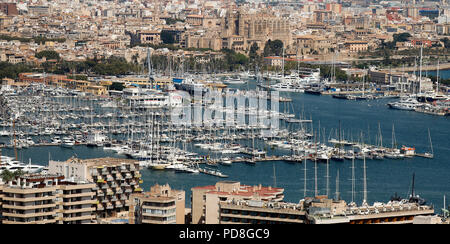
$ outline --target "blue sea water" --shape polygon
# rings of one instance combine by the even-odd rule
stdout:
[[[430,130],[435,157],[434,159],[416,158],[400,160],[370,160],[366,161],[368,202],[372,203],[378,201],[387,202],[394,193],[407,198],[411,191],[412,175],[415,174],[415,192],[434,205],[438,214],[443,206],[443,195],[450,196],[450,118],[405,111],[391,110],[386,105],[390,100],[386,99],[366,101],[354,101],[334,99],[330,96],[319,96],[306,94],[285,93],[281,94],[294,99],[289,107],[294,109],[297,118],[301,115],[313,119],[313,128],[318,129],[320,124],[322,138],[335,137],[335,131],[341,128],[346,139],[357,139],[362,133],[365,141],[375,144],[380,130],[383,137],[383,145],[390,146],[392,142],[392,128],[395,127],[395,135],[398,145],[414,146],[418,152],[430,152],[430,143],[428,137],[428,129]],[[285,201],[297,202],[304,197],[304,163],[263,162],[252,165],[244,163],[237,163],[230,166],[219,166],[219,170],[230,177],[226,180],[240,181],[244,185],[252,185],[277,186],[285,189]],[[223,179],[208,175],[177,173],[169,171],[157,171],[142,169],[143,188],[147,190],[154,184],[169,184],[174,189],[182,189],[186,191],[186,205],[190,206],[191,187],[211,185]],[[27,163],[30,157],[33,163],[46,165],[49,159],[58,160],[66,160],[71,157],[90,158],[111,156],[119,157],[112,153],[104,151],[100,148],[90,148],[81,146],[70,149],[53,146],[51,147],[38,147],[19,150],[18,158]],[[336,176],[339,171],[338,187],[341,199],[351,202],[351,161],[340,162],[331,161],[329,165],[329,187],[330,197],[334,197],[337,184]],[[355,203],[361,203],[363,199],[363,161],[355,160],[356,190]],[[318,194],[324,195],[327,191],[326,164],[319,163],[317,167],[318,183]],[[307,196],[314,196],[314,163],[307,160],[306,167]],[[11,149],[4,149],[2,154],[15,155]],[[290,152],[276,150],[277,154]],[[253,82],[249,88],[255,87]]]
[[[446,69],[448,70],[439,70],[439,76],[440,78],[445,79],[449,79],[450,77],[450,69]],[[430,75],[433,76],[437,76],[438,72],[438,71],[422,71],[422,75],[426,76]]]

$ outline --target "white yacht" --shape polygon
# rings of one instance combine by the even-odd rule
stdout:
[[[304,87],[299,84],[288,82],[282,82],[270,86],[270,88],[277,91],[294,92],[304,92]]]
[[[66,148],[72,148],[75,144],[75,142],[73,138],[71,137],[64,137],[62,141],[62,146]]]
[[[59,136],[55,136],[54,138],[53,136],[51,143],[54,144],[61,144],[62,142]]]
[[[414,98],[405,98],[407,99],[403,99],[397,102],[388,103],[388,106],[393,109],[403,110],[414,111],[421,103],[416,100],[418,99]]]
[[[223,83],[228,84],[243,84],[246,82],[240,78],[242,77],[230,77],[226,79],[223,82]]]

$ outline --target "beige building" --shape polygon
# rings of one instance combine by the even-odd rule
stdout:
[[[161,44],[162,40],[161,39],[161,31],[142,31],[137,33],[138,37],[138,38],[140,41],[140,43],[147,44],[152,44],[156,45]]]
[[[206,48],[214,50],[221,50],[222,48],[222,38],[220,38],[218,34],[212,33],[187,33],[185,37],[185,41],[187,49],[188,48]]]
[[[138,161],[127,159],[109,158],[88,159],[84,160],[72,158],[64,162],[49,161],[49,173],[56,174],[61,174],[67,178],[96,183],[94,189],[96,193],[96,204],[97,214],[102,217],[115,217],[118,213],[128,211],[130,205],[129,200],[130,194],[143,191],[138,184],[142,183]]]
[[[219,212],[220,202],[228,201],[233,199],[236,200],[257,200],[278,202],[284,200],[284,194],[283,196],[284,189],[279,188],[256,186],[251,186],[241,185],[240,182],[230,181],[221,181],[213,185],[201,187],[196,187],[192,188],[192,201],[191,205],[192,209],[192,224],[219,224],[220,220]]]
[[[354,53],[366,51],[368,50],[369,45],[367,41],[346,41],[344,44],[345,48],[351,53]]]
[[[185,192],[181,190],[172,190],[168,184],[164,185],[160,185],[151,186],[150,192],[139,193],[135,193],[130,196],[129,224],[185,224]]]
[[[191,25],[194,26],[202,26],[203,24],[204,16],[202,15],[189,15],[187,16],[186,17],[186,22]]]
[[[334,44],[330,38],[326,38],[321,36],[307,35],[303,35],[301,36],[297,36],[295,40],[295,45],[294,45],[297,50],[298,55],[325,55],[331,53],[332,49],[333,47],[334,49]]]
[[[36,175],[26,175],[19,178],[13,182],[9,182],[1,188],[3,188],[2,206],[3,224],[78,224],[91,223],[95,218],[95,202],[93,189],[96,185],[92,183],[61,181],[65,178],[61,175],[42,175],[38,174]]]

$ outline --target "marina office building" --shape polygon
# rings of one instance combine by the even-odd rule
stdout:
[[[1,191],[0,196],[0,219],[2,224],[78,224],[91,223],[95,218],[95,194],[93,190],[96,184],[83,182],[65,181],[62,175],[51,174],[45,175],[38,174],[21,176],[16,180],[0,186]]]
[[[71,158],[64,162],[52,161],[49,162],[49,173],[54,174],[60,174],[67,178],[83,181],[92,182],[95,184],[94,190],[96,194],[96,211],[98,216],[103,217],[115,217],[120,213],[127,213],[130,205],[129,198],[132,193],[143,192],[139,185],[142,182],[139,170],[139,162],[135,160],[115,158],[107,158],[87,159],[83,160],[75,158]]]

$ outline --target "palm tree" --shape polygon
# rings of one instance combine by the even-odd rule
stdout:
[[[11,181],[14,177],[14,173],[6,169],[5,170],[4,169],[0,175],[0,177],[4,183],[5,182]]]
[[[26,173],[21,170],[20,169],[13,172],[6,169],[5,171],[4,169],[0,175],[0,179],[1,178],[3,182],[7,182],[22,176]]]

